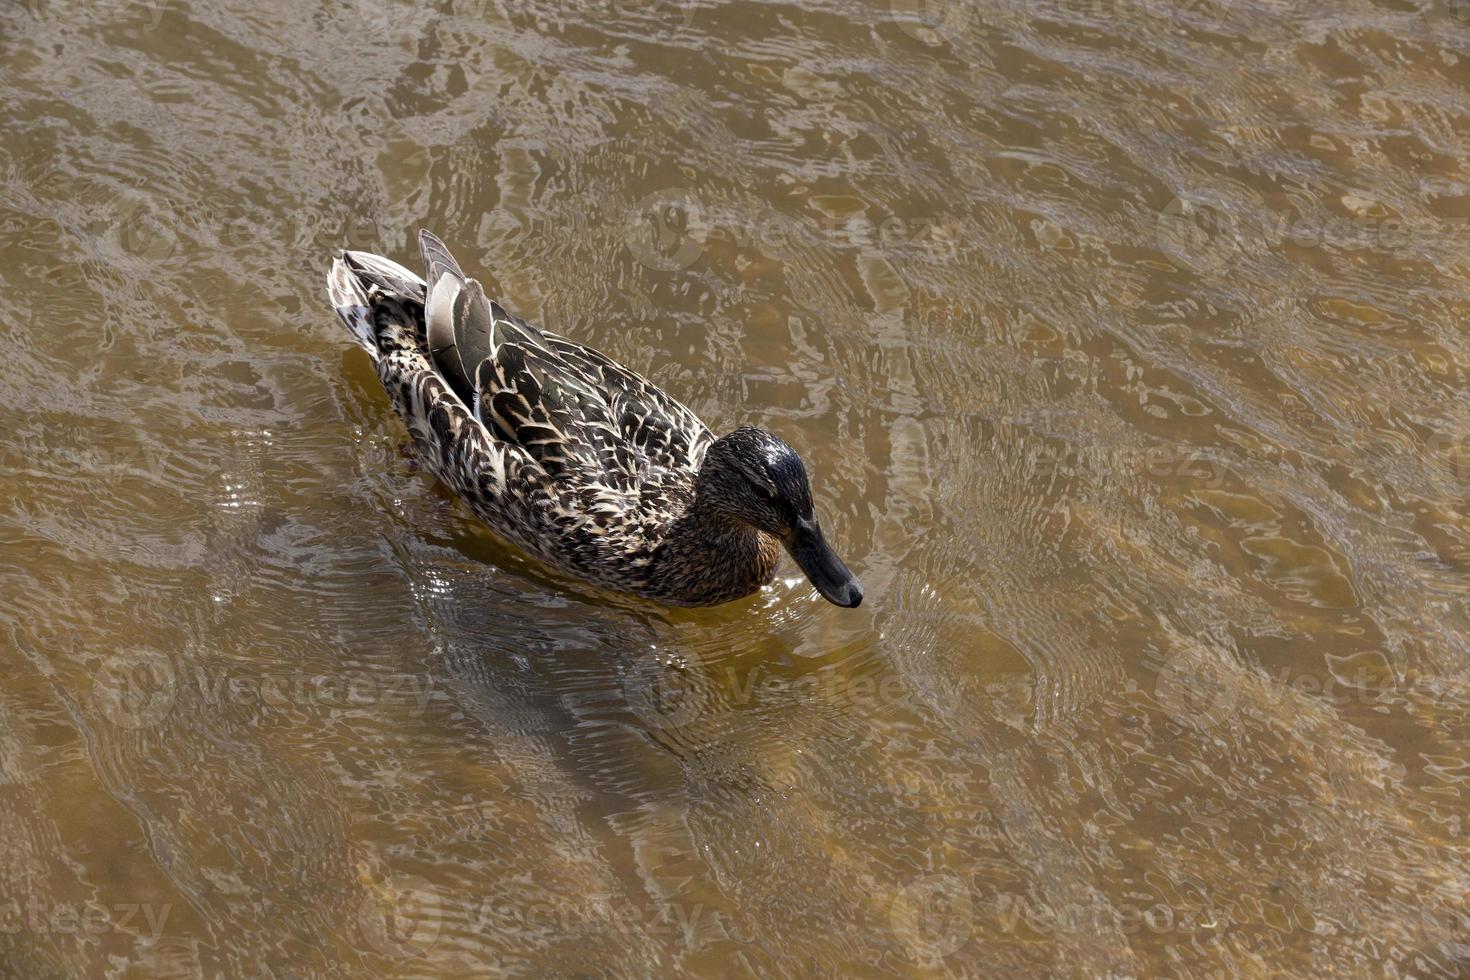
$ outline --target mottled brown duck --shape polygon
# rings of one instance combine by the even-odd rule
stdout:
[[[598,586],[680,606],[714,605],[747,596],[772,580],[784,547],[823,598],[842,607],[857,607],[864,594],[857,580],[829,546],[819,525],[806,468],[792,448],[768,430],[745,426],[717,439],[697,416],[659,387],[593,349],[546,331],[508,313],[463,271],[436,236],[420,233],[426,278],[374,253],[344,251],[335,260],[328,278],[329,294],[338,315],[374,362],[379,378],[428,469],[460,496],[489,528],[554,567]]]

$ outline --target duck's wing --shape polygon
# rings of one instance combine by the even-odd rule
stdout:
[[[480,363],[493,355],[501,343],[513,340],[535,340],[523,335],[519,327],[499,306],[488,299],[480,283],[466,276],[442,242],[429,232],[420,231],[420,246],[426,269],[425,331],[431,361],[466,404],[472,404],[475,396],[474,377]]]
[[[604,464],[632,474],[659,468],[677,470],[698,468],[713,436],[697,415],[658,386],[595,349],[547,333],[548,346],[569,371],[599,393],[606,407],[608,424],[586,434],[589,439],[606,438],[602,448]]]
[[[650,382],[598,352],[531,325],[488,298],[479,283],[465,276],[441,242],[425,231],[420,239],[428,274],[426,330],[431,359],[492,436],[523,449],[553,477],[568,477],[580,489],[634,492],[696,469],[713,437],[694,413]]]
[[[596,351],[513,319],[521,337],[500,343],[479,365],[475,380],[475,412],[486,427],[496,435],[523,448],[554,476],[574,476],[581,484],[631,492],[684,479],[697,468],[713,436],[695,414],[653,384]],[[526,340],[534,332],[537,343]]]

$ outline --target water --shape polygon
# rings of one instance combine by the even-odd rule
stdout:
[[[918,2],[700,2],[13,0],[0,8],[0,548],[0,972],[6,976],[925,975],[1463,975],[1470,970],[1470,587],[1470,281],[1470,9],[1460,0]],[[654,377],[721,432],[746,421],[772,427],[808,460],[823,521],[869,595],[853,612],[824,604],[791,569],[757,598],[686,612],[597,596],[499,544],[406,457],[401,423],[323,300],[328,255],[346,244],[409,260],[418,227],[434,229],[512,308]]]

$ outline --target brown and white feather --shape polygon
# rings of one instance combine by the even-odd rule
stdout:
[[[331,302],[359,344],[373,356],[380,380],[429,469],[463,499],[488,526],[553,565],[606,586],[686,605],[733,598],[768,580],[776,564],[774,545],[761,545],[748,581],[688,595],[683,585],[658,580],[654,564],[669,534],[690,509],[699,468],[714,437],[696,415],[655,385],[597,351],[531,325],[490,300],[478,282],[466,276],[441,242],[426,232],[420,236],[427,280],[390,260],[363,252],[342,252],[327,278]]]

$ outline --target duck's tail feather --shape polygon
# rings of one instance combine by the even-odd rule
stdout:
[[[421,230],[419,236],[421,252],[430,284],[436,284],[445,273],[449,273],[462,282],[466,278],[458,264],[441,240],[426,230]]]
[[[360,346],[376,357],[379,347],[372,309],[372,295],[375,291],[393,297],[401,302],[423,304],[425,284],[423,279],[399,264],[381,256],[361,251],[344,251],[334,260],[327,279],[329,297],[338,316],[348,328]]]
[[[376,357],[377,347],[368,298],[361,282],[350,270],[343,256],[334,260],[327,279],[329,297],[336,313],[352,334],[359,345]]]

